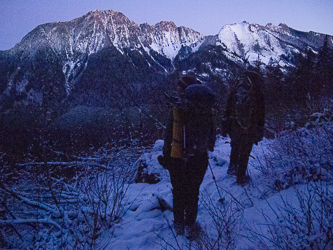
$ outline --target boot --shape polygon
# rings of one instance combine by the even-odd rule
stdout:
[[[237,177],[236,181],[237,185],[244,187],[245,185],[249,184],[250,180],[250,176],[246,175],[240,175],[242,176],[237,176]]]
[[[190,225],[187,225],[185,228],[185,235],[188,240],[192,241],[198,238],[202,229],[199,223],[196,222]]]

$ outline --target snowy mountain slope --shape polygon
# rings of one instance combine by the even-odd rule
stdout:
[[[13,106],[16,99],[23,105],[31,104],[35,105],[43,102],[50,93],[44,90],[49,88],[46,84],[57,87],[56,94],[49,98],[57,102],[81,99],[84,93],[97,92],[90,95],[91,103],[103,99],[107,102],[119,95],[120,89],[126,84],[135,85],[144,95],[146,90],[163,82],[171,74],[190,70],[205,77],[209,81],[211,76],[223,81],[235,66],[243,68],[247,60],[251,65],[258,59],[267,64],[271,58],[276,61],[282,66],[292,66],[294,55],[311,48],[315,51],[323,44],[325,35],[312,32],[303,32],[294,30],[283,24],[276,26],[269,24],[265,26],[246,23],[225,25],[216,36],[205,36],[189,28],[176,26],[173,22],[162,21],[154,25],[142,24],[137,24],[127,18],[124,14],[110,10],[105,11],[95,10],[71,21],[44,24],[39,26],[29,33],[13,49],[6,51],[0,51],[0,103],[5,111]],[[107,97],[101,97],[99,93],[109,93]],[[332,46],[332,36],[328,41]],[[120,88],[114,89],[117,84]]]
[[[113,45],[122,53],[124,48],[136,49],[142,47],[146,50],[154,49],[157,52],[171,59],[176,55],[182,45],[190,46],[204,39],[202,34],[185,27],[177,27],[174,23],[163,21],[152,26],[145,24],[139,25],[129,20],[126,16],[119,12],[115,12],[111,10],[105,11],[95,10],[81,17],[68,22],[50,23],[41,25],[24,37],[19,45],[16,46],[16,50],[33,48],[38,46],[42,43],[46,43],[54,49],[55,51],[68,59],[72,59],[78,53],[86,53],[89,55],[96,52],[105,47]]]
[[[73,80],[77,79],[87,66],[87,61],[89,56],[100,51],[104,48],[111,47],[115,47],[123,56],[126,49],[139,51],[143,49],[149,57],[160,65],[157,58],[153,54],[158,54],[172,61],[182,46],[192,47],[194,52],[204,40],[204,36],[194,30],[184,27],[177,27],[174,23],[163,21],[152,26],[145,24],[139,25],[131,21],[121,13],[112,11],[103,11],[95,10],[81,17],[68,22],[48,23],[39,26],[24,37],[21,42],[14,47],[10,52],[13,58],[16,54],[20,54],[18,60],[25,64],[30,61],[34,61],[35,54],[43,48],[48,47],[62,62],[62,70],[66,80],[66,85],[67,93],[69,93],[75,84]],[[167,73],[170,70],[164,69]]]
[[[107,46],[115,46],[122,54],[124,48],[137,49],[143,47],[147,52],[151,49],[172,60],[177,54],[182,46],[187,46],[195,48],[192,52],[193,54],[207,38],[198,32],[185,27],[178,27],[172,22],[168,22],[162,21],[152,26],[145,24],[136,24],[121,13],[110,10],[104,11],[96,10],[88,13],[84,16],[68,22],[48,23],[39,26],[22,39],[21,43],[15,46],[16,51],[28,50],[31,52],[42,46],[49,46],[65,60],[75,63],[77,59],[78,54],[85,53],[89,55],[98,51]],[[297,46],[301,43],[305,46],[311,46],[316,49],[322,45],[323,38],[322,34],[314,33],[298,32],[289,28],[285,24],[281,24],[277,27],[271,24],[264,26],[244,22],[240,24],[225,25],[218,34],[216,45],[220,44],[226,47],[230,52],[234,52],[241,56],[250,53],[262,55],[266,63],[266,58],[272,57],[277,60],[282,53],[287,54],[293,52],[299,52]],[[250,61],[258,59],[250,54]],[[287,46],[286,42],[290,43],[290,47]]]
[[[246,58],[252,63],[257,60],[259,55],[262,62],[267,65],[271,57],[275,61],[280,61],[282,55],[288,57],[293,55],[293,54],[302,52],[308,47],[315,47],[309,41],[305,42],[301,41],[290,32],[288,26],[280,24],[278,27],[268,24],[265,26],[261,26],[257,24],[251,24],[244,22],[240,24],[225,25],[220,31],[218,35],[218,42],[228,50],[242,57]],[[285,66],[287,62],[283,61],[281,66]]]

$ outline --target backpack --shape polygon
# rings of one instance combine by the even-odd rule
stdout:
[[[237,85],[234,93],[235,103],[235,116],[239,125],[244,129],[246,129],[250,127],[252,122],[251,117],[252,119],[253,107],[253,96],[254,94],[250,85],[247,85],[244,81]]]
[[[200,84],[193,84],[186,88],[185,93],[186,102],[185,129],[185,156],[196,155],[205,153],[208,151],[213,151],[215,143],[216,136],[215,127],[215,112],[214,108],[216,96],[215,95],[210,88],[207,87]]]
[[[231,139],[245,133],[252,138],[255,143],[262,140],[263,133],[265,122],[265,99],[262,91],[263,79],[257,73],[248,70],[241,78],[237,80],[237,84],[231,92],[227,104],[225,115],[221,122],[223,133],[228,134]]]

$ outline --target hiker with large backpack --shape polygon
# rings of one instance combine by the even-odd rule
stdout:
[[[194,76],[183,76],[177,81],[176,86],[179,101],[173,105],[165,132],[163,155],[158,158],[161,165],[165,168],[169,170],[172,187],[173,199],[174,227],[177,235],[183,235],[185,231],[187,239],[194,240],[200,231],[200,226],[196,221],[198,210],[199,190],[208,166],[208,151],[214,150],[216,136],[215,131],[215,117],[213,107],[215,103],[215,95],[208,87],[204,86]]]
[[[265,122],[265,103],[264,96],[262,91],[263,79],[258,73],[251,71],[246,71],[241,78],[237,80],[235,87],[231,92],[227,102],[227,105],[225,115],[222,121],[222,134],[224,135],[229,134],[231,141],[231,147],[230,162],[227,173],[230,175],[234,175],[237,177],[236,184],[243,186],[249,181],[249,176],[246,174],[248,162],[253,145],[256,144],[263,139],[264,126]]]

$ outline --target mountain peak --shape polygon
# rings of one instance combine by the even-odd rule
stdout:
[[[284,23],[280,23],[278,26],[281,30],[285,32],[289,32],[290,29],[289,26],[288,26]]]
[[[280,23],[278,26],[282,28],[289,28],[289,26],[288,26],[284,23]]]
[[[125,23],[132,22],[121,12],[116,12],[112,10],[100,10],[96,9],[87,13],[84,17],[88,19],[92,18],[92,19],[97,21],[100,20],[107,20],[111,18],[116,20],[121,23]]]
[[[87,76],[86,81],[90,82],[90,75],[85,73],[87,68],[91,71],[93,66],[97,69],[106,59],[105,70],[109,76],[125,65],[135,71],[144,68],[146,73],[168,74],[176,70],[186,70],[199,66],[200,71],[206,71],[210,74],[219,75],[229,63],[244,64],[245,58],[250,64],[259,58],[264,64],[268,64],[271,58],[279,63],[282,67],[291,65],[293,56],[309,47],[318,48],[322,45],[325,37],[321,35],[296,31],[282,23],[276,26],[269,22],[266,26],[245,22],[225,25],[216,36],[207,37],[192,29],[183,26],[177,27],[173,21],[162,21],[152,25],[145,23],[139,25],[127,18],[123,13],[110,10],[94,10],[79,18],[66,22],[44,24],[39,26],[25,36],[19,44],[9,52],[18,56],[17,66],[23,65],[27,62],[34,66],[35,61],[45,59],[52,69],[57,66],[63,85],[64,93],[70,94],[75,90],[74,86]],[[27,76],[23,81],[18,77],[23,68],[11,72],[12,62],[1,64],[10,66],[2,72],[8,71],[10,75],[6,89],[8,94],[14,86],[12,79],[16,78],[23,82],[16,86],[21,91],[23,85],[27,86],[26,82],[34,75],[37,80],[31,80],[31,84],[39,91],[39,76],[32,67],[28,66],[24,69],[27,73],[21,73]],[[198,52],[197,56],[190,57],[189,55]],[[203,60],[198,63],[194,60]],[[37,95],[36,100],[40,99]]]
[[[155,28],[163,30],[176,30],[177,28],[177,27],[174,22],[170,21],[163,21],[159,22],[152,26]]]

